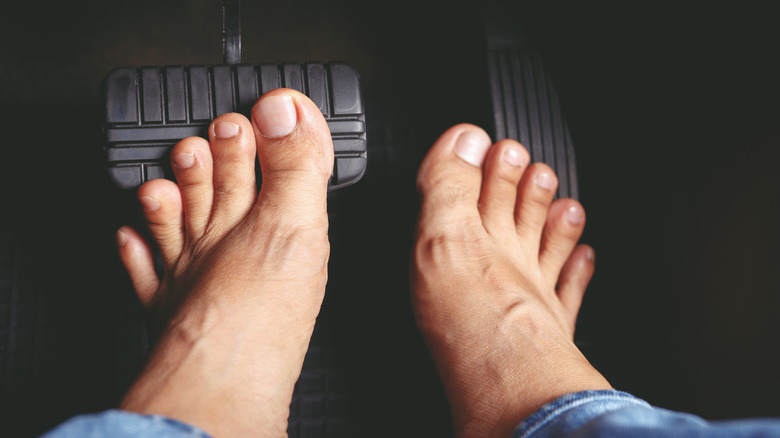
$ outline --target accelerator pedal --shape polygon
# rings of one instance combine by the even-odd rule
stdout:
[[[487,63],[493,114],[495,141],[508,138],[518,141],[526,147],[530,153],[532,162],[545,162],[557,173],[559,180],[558,197],[578,198],[577,174],[574,149],[556,91],[538,55],[531,50],[518,22],[522,15],[515,9],[516,5],[496,1],[485,5],[485,14],[487,41]]]

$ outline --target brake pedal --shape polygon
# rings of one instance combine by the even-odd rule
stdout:
[[[294,89],[306,95],[319,107],[329,126],[333,142],[335,161],[328,189],[334,190],[356,183],[365,173],[367,162],[366,123],[358,73],[348,65],[338,62],[318,63],[240,64],[240,29],[237,0],[226,0],[224,9],[223,48],[225,65],[122,67],[111,71],[102,82],[105,107],[104,140],[105,166],[111,180],[121,189],[135,189],[147,181],[158,178],[174,179],[168,160],[170,149],[180,140],[189,136],[200,136],[208,139],[207,126],[216,117],[227,112],[239,112],[248,117],[254,102],[263,94],[271,90],[284,87]]]

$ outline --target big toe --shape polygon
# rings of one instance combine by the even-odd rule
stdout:
[[[333,170],[333,147],[328,125],[318,107],[306,96],[296,91],[287,89],[278,89],[267,93],[258,100],[252,111],[252,122],[257,144],[257,153],[262,175],[261,188],[255,211],[264,216],[270,216],[272,221],[281,221],[299,228],[310,228],[327,221],[326,199],[328,182]]]
[[[437,223],[444,226],[451,225],[457,228],[471,219],[470,223],[480,223],[478,205],[482,181],[482,166],[486,155],[491,146],[491,140],[484,130],[476,126],[468,124],[459,124],[449,129],[437,140],[428,153],[421,166],[418,174],[417,185],[422,197],[422,206],[420,214],[421,222],[431,225]]]

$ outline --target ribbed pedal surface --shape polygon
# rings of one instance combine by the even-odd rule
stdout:
[[[183,138],[191,136],[207,136],[207,128],[211,120],[224,113],[238,112],[248,116],[253,104],[262,94],[277,88],[292,88],[309,96],[325,116],[333,138],[335,161],[329,189],[333,190],[353,184],[361,178],[366,168],[366,128],[358,74],[350,67],[339,62],[327,63],[142,67],[114,69],[104,80],[105,109],[105,155],[106,167],[111,180],[121,188],[133,189],[154,178],[174,178],[168,166],[169,149]]]
[[[559,179],[558,197],[578,197],[577,175],[573,145],[562,113],[557,95],[538,55],[526,50],[509,48],[505,49],[488,51],[488,69],[491,88],[496,140],[510,138],[518,141],[530,151],[532,161],[545,162],[556,171]]]
[[[316,328],[309,348],[306,355],[300,377],[296,383],[294,394],[290,406],[290,414],[287,431],[290,438],[313,438],[332,437],[357,438],[360,434],[360,428],[353,396],[345,383],[346,379],[339,367],[334,364],[332,347],[334,342],[325,338],[330,336],[329,324],[320,324]]]

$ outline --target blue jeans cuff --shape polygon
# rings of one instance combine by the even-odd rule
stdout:
[[[73,418],[44,434],[41,438],[84,438],[113,437],[120,438],[129,437],[182,438],[210,438],[209,434],[194,426],[169,418],[158,415],[147,415],[119,410],[108,410],[99,413],[82,415]]]
[[[567,433],[582,426],[589,421],[603,414],[630,406],[636,406],[651,407],[648,403],[630,394],[615,390],[590,390],[567,394],[543,406],[533,414],[524,420],[514,431],[511,438],[525,438],[552,428],[557,433]]]

